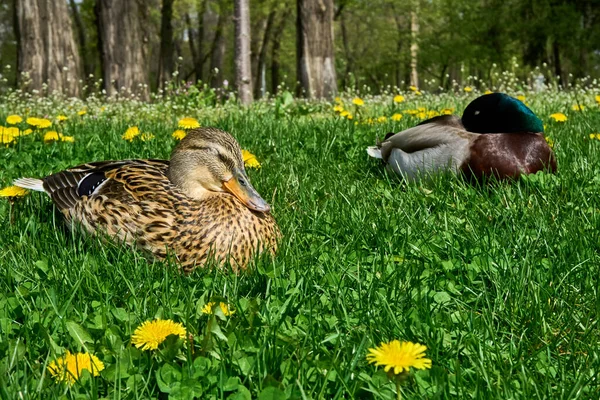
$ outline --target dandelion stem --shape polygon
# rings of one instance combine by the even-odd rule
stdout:
[[[399,379],[395,379],[396,388],[396,392],[397,396],[396,395],[397,400],[401,400],[402,399],[401,388],[401,383]]]

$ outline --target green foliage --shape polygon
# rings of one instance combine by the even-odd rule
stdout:
[[[11,24],[7,23],[9,20],[12,24],[13,15],[13,2],[3,2],[0,6],[0,94],[4,87],[15,87],[16,83],[16,76],[17,72],[16,57],[17,50],[14,35]]]
[[[599,10],[594,0],[569,1],[565,0],[376,0],[370,1],[342,0],[335,2],[334,30],[336,70],[340,89],[381,93],[391,86],[405,88],[410,80],[411,12],[418,6],[419,31],[415,38],[419,48],[417,60],[420,87],[431,91],[469,84],[484,89],[484,85],[472,77],[477,77],[487,84],[495,84],[501,71],[511,71],[520,79],[525,79],[532,70],[547,81],[568,87],[577,80],[598,77],[600,39]],[[175,45],[175,83],[194,80],[195,64],[189,40],[191,34],[203,61],[201,81],[220,89],[227,80],[232,87],[235,80],[233,38],[233,23],[225,23],[223,33],[224,55],[218,71],[210,70],[218,14],[230,21],[233,3],[221,0],[177,0],[174,4],[173,24]],[[266,38],[266,92],[272,92],[271,50],[276,40],[280,42],[279,59],[279,83],[283,90],[294,90],[296,86],[296,9],[294,1],[251,0],[250,4],[252,29],[253,79],[257,79],[257,59],[269,13],[275,12],[275,27],[283,21],[281,34]],[[0,5],[0,90],[17,87],[17,47],[14,35],[12,2]],[[86,40],[82,55],[83,62],[96,79],[102,76],[93,0],[77,2]],[[145,35],[148,39],[149,81],[155,90],[160,44],[160,0],[148,0],[148,7],[143,9]],[[90,76],[80,76],[84,83],[92,85]]]
[[[558,175],[539,174],[487,187],[470,186],[458,177],[444,176],[418,184],[405,184],[388,175],[363,150],[379,136],[414,125],[422,118],[407,111],[423,107],[426,112],[452,107],[458,112],[479,93],[430,95],[404,92],[405,102],[393,103],[392,96],[364,97],[365,106],[352,106],[352,97],[343,96],[339,103],[354,115],[353,121],[338,115],[330,104],[297,100],[287,94],[244,110],[229,102],[214,106],[210,91],[157,99],[154,104],[92,98],[87,103],[56,98],[29,99],[15,92],[0,100],[0,122],[13,112],[25,117],[64,114],[70,119],[51,128],[75,137],[75,142],[42,143],[40,132],[19,138],[15,145],[0,148],[3,164],[0,174],[2,187],[21,176],[39,177],[85,161],[139,157],[167,158],[176,141],[170,136],[182,116],[197,117],[202,125],[214,125],[229,131],[262,162],[261,169],[248,171],[254,185],[271,204],[284,236],[276,257],[259,257],[249,271],[237,276],[225,270],[200,269],[187,276],[178,272],[176,265],[154,262],[128,247],[70,232],[45,195],[35,192],[17,202],[0,201],[0,394],[8,399],[26,393],[29,398],[142,398],[205,399],[392,398],[396,389],[382,370],[366,364],[366,350],[392,338],[425,343],[433,369],[414,373],[403,388],[405,398],[598,398],[597,372],[600,368],[598,319],[599,239],[600,212],[596,202],[600,184],[595,161],[600,155],[600,141],[588,137],[600,123],[600,112],[595,100],[598,88],[578,88],[577,92],[524,93],[527,102],[546,124],[546,134],[553,139],[559,166]],[[87,373],[72,386],[55,382],[47,371],[47,365],[65,351],[94,353],[106,366],[97,378]],[[156,351],[139,351],[130,342],[131,335],[142,322],[156,318],[171,319],[186,326],[188,338],[169,337]],[[126,142],[120,137],[132,124],[156,135],[154,140]],[[208,303],[224,301],[236,312],[227,316],[216,305],[211,316],[202,312]],[[569,120],[559,124],[548,116],[556,111],[565,113]],[[583,112],[572,111],[572,104],[586,105]],[[395,112],[404,115],[398,122],[390,118]],[[87,115],[76,115],[85,106]]]

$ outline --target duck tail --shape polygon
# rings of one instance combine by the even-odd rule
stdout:
[[[383,159],[380,148],[376,146],[369,146],[366,150],[369,156],[373,157],[374,158]]]
[[[13,183],[14,185],[22,188],[31,190],[45,192],[45,188],[44,190],[43,183],[44,183],[42,179],[30,178],[18,178],[20,179],[16,179]]]

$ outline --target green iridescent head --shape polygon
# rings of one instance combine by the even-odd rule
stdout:
[[[468,131],[478,133],[516,133],[531,132],[536,133],[544,131],[543,124],[541,120],[522,102],[504,93],[494,93],[481,96],[471,102],[466,108],[462,117],[462,123]]]

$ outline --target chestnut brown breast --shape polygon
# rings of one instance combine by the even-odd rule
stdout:
[[[556,161],[553,153],[541,133],[513,133],[509,134],[481,134],[471,145],[471,156],[460,168],[468,179],[481,180],[486,176],[494,176],[499,179],[515,178],[522,174],[531,174],[547,168],[550,172],[556,172]]]

